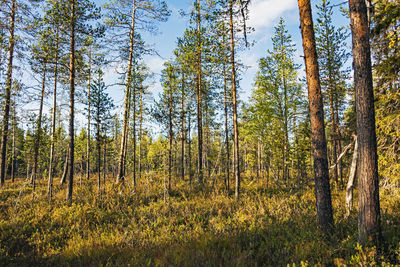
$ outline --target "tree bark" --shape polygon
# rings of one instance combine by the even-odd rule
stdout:
[[[359,209],[358,224],[359,232],[358,241],[363,245],[371,244],[377,246],[381,244],[382,239],[380,223],[379,184],[378,175],[378,161],[375,122],[375,117],[373,87],[371,65],[371,59],[369,37],[369,25],[365,0],[349,0],[349,7],[351,23],[353,50],[353,58],[355,95],[357,124],[358,156],[359,160],[358,173],[359,197],[358,196]]]
[[[3,108],[4,108],[2,127],[1,149],[0,166],[0,185],[2,186],[5,181],[5,177],[7,146],[9,117],[11,96],[12,83],[13,65],[14,52],[15,38],[14,34],[15,26],[15,18],[17,9],[16,0],[12,0],[12,4],[10,18],[10,32],[8,52],[8,61],[6,82],[4,98],[4,104]]]
[[[70,73],[69,82],[70,90],[69,94],[70,98],[69,109],[69,134],[68,167],[67,165],[68,173],[67,175],[68,179],[68,189],[66,198],[68,202],[72,201],[73,186],[74,166],[74,115],[75,81],[75,18],[75,14],[76,0],[70,0],[71,10],[70,33],[71,31],[70,44]]]
[[[329,179],[329,174],[327,156],[327,150],[325,134],[323,103],[320,84],[319,71],[316,48],[310,0],[298,0],[302,35],[306,69],[309,103],[313,151],[315,182],[315,189],[318,223],[325,232],[330,232],[334,224]]]

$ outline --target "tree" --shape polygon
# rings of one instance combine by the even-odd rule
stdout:
[[[117,38],[112,38],[114,42],[118,47],[122,42],[122,59],[128,63],[126,74],[125,93],[123,119],[123,127],[122,131],[117,182],[124,181],[125,177],[126,152],[129,122],[130,104],[133,77],[132,76],[133,71],[134,57],[140,55],[139,49],[143,48],[138,40],[137,29],[152,31],[156,29],[155,21],[166,21],[170,13],[165,2],[160,0],[134,0],[130,1],[126,0],[116,0],[103,6],[107,10],[105,22],[116,33],[113,35]],[[125,37],[129,37],[128,41]],[[125,44],[129,44],[127,48]]]
[[[178,75],[178,68],[170,62],[166,62],[164,65],[165,67],[162,73],[162,77],[161,79],[163,87],[163,92],[158,103],[156,103],[156,107],[153,113],[154,118],[160,123],[161,123],[167,128],[168,134],[168,175],[167,192],[170,192],[171,188],[172,170],[173,157],[172,150],[173,149],[172,145],[174,137],[174,126],[173,119],[177,113],[174,107],[180,103],[178,103],[179,97],[177,96],[178,92],[178,86],[179,80]]]
[[[106,91],[107,87],[104,82],[102,76],[102,72],[99,68],[97,71],[98,78],[91,85],[91,90],[89,98],[91,103],[90,108],[92,109],[91,113],[95,122],[96,134],[97,161],[98,190],[99,194],[101,187],[101,144],[104,143],[105,145],[105,131],[112,117],[110,112],[114,107],[112,99]],[[103,161],[103,171],[104,173],[106,168],[105,161]]]
[[[77,0],[70,0],[70,10],[69,8],[70,15],[68,19],[69,26],[70,40],[69,65],[69,117],[68,138],[69,142],[67,166],[68,187],[67,194],[67,200],[72,201],[73,182],[74,170],[74,127],[75,105],[76,61],[76,38],[89,33],[93,33],[93,29],[88,25],[85,22],[99,18],[99,11],[94,4],[89,1],[77,2]]]
[[[269,141],[274,143],[272,154],[274,154],[275,160],[279,164],[277,167],[277,176],[280,177],[280,172],[282,172],[283,181],[287,184],[290,176],[290,163],[292,158],[290,136],[295,134],[294,126],[297,113],[300,108],[302,94],[300,85],[298,81],[297,73],[298,65],[294,63],[294,45],[284,23],[282,17],[275,28],[275,32],[272,38],[273,48],[265,58],[261,58],[259,62],[259,71],[256,78],[256,84],[257,88],[254,92],[254,107],[258,118],[267,117],[267,123],[264,127],[268,129],[269,134],[274,135],[274,140]],[[260,101],[268,102],[264,104],[256,103]]]
[[[327,149],[325,135],[324,115],[323,106],[323,101],[320,84],[319,74],[319,70],[313,24],[310,0],[298,0],[302,36],[307,79],[312,138],[314,164],[315,186],[316,201],[318,222],[322,229],[329,232],[334,225],[329,179],[329,175],[327,157]]]
[[[367,13],[367,8],[364,0],[349,0],[349,6],[353,46],[354,85],[355,89],[356,112],[357,122],[358,162],[358,171],[357,175],[358,179],[359,191],[358,201],[359,205],[359,234],[358,239],[361,244],[366,245],[370,242],[374,245],[379,246],[382,238],[380,224],[379,180],[378,179],[378,162],[375,123],[374,97],[371,64],[371,56],[369,38],[369,23]]]
[[[3,116],[2,129],[0,165],[0,185],[3,185],[5,180],[6,159],[7,149],[7,145],[9,117],[11,96],[12,81],[13,69],[14,49],[15,43],[15,35],[14,35],[16,23],[15,20],[16,19],[17,5],[16,0],[12,0],[12,4],[10,12],[9,31],[8,55],[7,74],[5,90],[4,99],[4,111]]]
[[[346,81],[348,78],[348,69],[344,67],[350,54],[346,51],[346,40],[349,35],[345,27],[337,28],[333,25],[332,19],[333,13],[333,8],[328,0],[323,0],[317,6],[318,13],[317,24],[315,25],[317,50],[320,69],[321,87],[323,94],[327,95],[329,109],[327,109],[330,119],[330,123],[331,129],[330,133],[332,157],[330,157],[333,166],[334,163],[334,177],[337,184],[340,176],[340,183],[343,184],[342,169],[341,159],[337,164],[337,159],[342,149],[341,144],[340,119],[339,112],[344,108],[346,93]]]
[[[235,198],[238,199],[240,190],[240,177],[239,154],[239,136],[237,112],[237,104],[236,73],[235,50],[235,44],[234,27],[233,16],[234,12],[233,8],[233,1],[231,0],[229,2],[229,18],[230,36],[231,56],[232,90],[233,116],[233,123],[234,145],[234,159],[235,181]]]
[[[399,23],[400,19],[400,5],[399,1],[384,0],[380,1],[374,1],[374,5],[371,28],[371,50],[373,58],[373,69],[374,91],[376,114],[376,129],[377,133],[379,174],[382,180],[392,184],[400,183],[400,152],[400,134],[398,130],[400,119],[400,101],[399,96],[400,79],[398,74],[400,73],[400,27]]]
[[[57,101],[57,90],[59,70],[60,50],[60,33],[60,29],[62,26],[62,20],[63,8],[61,0],[55,1],[47,1],[47,11],[45,9],[44,22],[50,25],[56,29],[55,35],[50,36],[54,38],[48,38],[53,41],[52,46],[52,53],[51,57],[53,65],[53,73],[54,77],[53,94],[52,118],[51,141],[50,154],[50,158],[48,174],[48,190],[49,198],[52,199],[53,174],[54,160],[55,156],[56,130],[56,123]]]

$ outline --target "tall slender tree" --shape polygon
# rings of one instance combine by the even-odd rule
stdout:
[[[12,0],[12,4],[10,12],[9,30],[8,55],[8,59],[5,90],[4,97],[4,103],[3,108],[4,110],[3,115],[2,130],[0,164],[0,185],[3,185],[5,180],[6,162],[7,147],[7,143],[9,128],[8,130],[10,108],[11,96],[13,68],[14,51],[15,41],[15,32],[17,5],[16,0]]]
[[[161,22],[166,21],[170,13],[165,2],[161,0],[116,0],[104,5],[107,11],[105,21],[108,26],[114,31],[112,39],[117,46],[121,48],[122,59],[127,62],[124,106],[123,119],[123,123],[120,146],[118,174],[117,175],[117,182],[124,181],[125,177],[128,132],[129,126],[130,103],[132,91],[134,57],[140,55],[144,52],[143,43],[139,42],[138,30],[156,31],[156,22]],[[121,35],[121,30],[124,34]]]
[[[319,75],[319,69],[314,32],[310,0],[298,0],[299,11],[305,61],[308,90],[311,130],[313,150],[316,200],[318,222],[322,229],[328,232],[332,229],[334,223],[330,188],[327,155],[327,147],[326,143],[323,104]]]

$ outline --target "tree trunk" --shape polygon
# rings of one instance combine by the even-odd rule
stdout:
[[[98,194],[100,194],[101,190],[101,150],[100,126],[100,116],[99,118],[100,113],[98,109],[97,111],[96,126],[96,133],[97,151],[97,165],[98,183]],[[99,103],[96,104],[98,104],[97,107],[99,107]]]
[[[141,179],[142,165],[142,161],[141,163],[142,157],[142,130],[143,112],[143,93],[145,92],[140,92],[140,98],[139,117],[139,128],[138,139],[138,143],[139,149],[138,147],[139,152],[138,159],[138,176],[139,180]]]
[[[55,59],[54,72],[54,77],[53,98],[53,102],[52,123],[51,144],[50,151],[49,175],[48,178],[48,192],[49,197],[50,201],[52,197],[53,175],[53,165],[54,157],[55,143],[56,121],[57,98],[57,93],[58,71],[58,60],[59,38],[59,27],[57,24],[56,33],[56,39],[55,56],[54,61]]]
[[[319,71],[316,48],[310,0],[298,0],[302,35],[306,69],[308,90],[309,103],[311,126],[312,141],[313,147],[314,169],[315,179],[315,190],[317,211],[318,223],[325,232],[330,232],[334,224],[329,179],[329,174],[327,156],[327,150],[325,134],[323,103],[320,84]]]
[[[127,137],[129,122],[130,101],[131,95],[132,79],[132,75],[134,40],[135,24],[136,4],[136,0],[133,0],[132,17],[131,27],[130,32],[130,36],[129,57],[127,75],[127,81],[125,94],[124,113],[123,122],[123,126],[121,138],[119,161],[118,171],[117,182],[123,182],[125,179],[125,171],[126,155]]]
[[[13,133],[12,146],[12,155],[11,172],[11,182],[14,182],[15,178],[16,166],[16,122],[16,103],[15,94],[14,92],[13,107],[13,116],[12,129]]]
[[[90,99],[91,95],[91,63],[92,59],[91,50],[91,46],[89,49],[89,64],[88,83],[88,88],[87,86],[88,94],[88,104],[87,129],[86,158],[86,179],[89,180],[90,176],[90,118],[90,113],[91,103]]]
[[[133,87],[133,98],[132,96],[133,104],[133,154],[132,152],[133,156],[133,187],[136,187],[136,87]]]
[[[168,192],[172,191],[171,190],[171,186],[172,166],[172,139],[173,137],[172,126],[172,85],[170,82],[169,95],[169,116],[168,114],[169,122],[169,147],[168,156],[169,154],[168,161]]]
[[[235,49],[234,37],[233,20],[233,2],[234,1],[230,0],[230,35],[231,57],[232,79],[232,92],[233,114],[233,120],[234,142],[234,158],[235,180],[235,197],[236,201],[239,197],[240,189],[240,179],[239,156],[239,132],[237,122],[237,105],[236,86],[236,82]]]
[[[9,117],[11,96],[12,83],[13,65],[14,50],[15,40],[14,32],[15,28],[15,19],[17,6],[16,4],[16,0],[12,0],[12,4],[10,18],[10,24],[9,28],[10,30],[10,34],[8,52],[8,61],[6,82],[4,98],[4,112],[2,126],[1,152],[0,165],[0,185],[3,186],[5,179],[5,173],[7,149],[7,145]]]
[[[104,138],[104,143],[103,160],[103,195],[105,195],[106,180],[107,172],[108,172],[107,167],[107,137],[105,133]]]
[[[197,4],[198,22],[197,20],[198,25],[197,42],[198,40],[197,49],[198,49],[197,54],[197,111],[198,133],[198,181],[201,186],[203,186],[203,169],[202,171],[203,164],[202,159],[203,161],[203,143],[202,145],[203,140],[202,117],[202,83],[201,52],[201,21],[200,4],[200,0],[198,0]]]
[[[224,57],[223,64],[224,85],[224,107],[225,127],[225,139],[226,159],[225,164],[226,174],[225,183],[227,192],[229,193],[230,183],[230,155],[229,140],[228,119],[228,98],[227,85],[226,68],[226,64],[225,59]],[[223,35],[223,39],[224,39],[223,43],[225,44],[225,35]]]
[[[70,85],[70,90],[69,95],[70,93],[69,114],[69,132],[68,169],[68,189],[66,197],[67,201],[72,201],[73,184],[74,168],[74,109],[75,87],[75,18],[75,12],[76,0],[70,0],[71,10],[71,15],[70,20],[71,18],[70,29],[71,33],[70,42],[70,76],[69,81]]]
[[[378,177],[378,162],[375,123],[374,101],[369,38],[369,29],[366,4],[364,0],[350,0],[349,3],[353,44],[355,101],[356,101],[357,135],[359,155],[358,177],[359,193],[358,202],[359,200],[359,233],[358,240],[363,246],[370,242],[376,246],[380,246],[382,238],[380,223],[379,184]]]
[[[191,119],[190,106],[188,109],[188,164],[189,180],[189,184],[191,187],[192,183],[192,165],[191,148]]]
[[[182,181],[184,180],[185,172],[185,139],[186,135],[185,130],[185,83],[184,78],[185,80],[183,69],[182,71],[182,87],[181,106],[181,177]]]

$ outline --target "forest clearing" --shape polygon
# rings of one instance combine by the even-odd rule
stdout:
[[[5,0],[0,2],[0,201],[0,266],[342,266],[400,266],[400,2],[396,0],[185,0]]]

